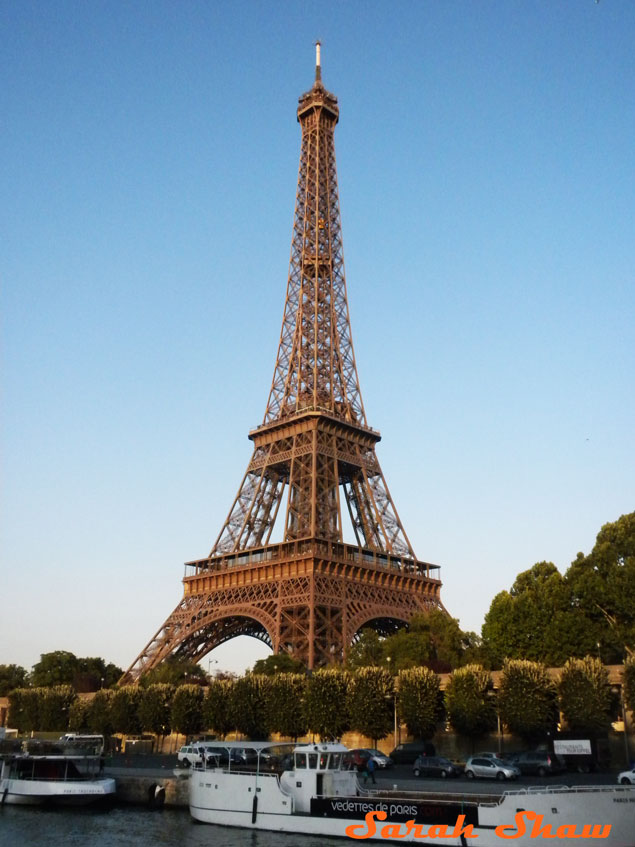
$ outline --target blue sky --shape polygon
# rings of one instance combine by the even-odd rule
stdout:
[[[246,433],[262,420],[274,366],[286,286],[300,137],[295,115],[298,96],[312,85],[315,39],[322,39],[323,80],[341,103],[336,143],[349,302],[362,393],[370,425],[383,433],[377,456],[418,557],[442,565],[443,601],[464,628],[478,631],[493,597],[538,560],[552,560],[563,572],[579,550],[589,552],[601,525],[635,509],[635,328],[635,99],[635,4],[630,0],[422,0],[415,2],[39,2],[4,0],[0,7],[3,44],[1,102],[2,276],[2,609],[0,662],[30,666],[51,649],[100,656],[127,668],[176,605],[182,594],[183,561],[206,556],[220,530],[252,452]],[[240,638],[212,654],[219,666],[240,670],[268,651],[257,642]]]

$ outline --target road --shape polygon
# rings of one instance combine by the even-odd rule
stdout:
[[[551,777],[521,776],[518,780],[501,782],[490,779],[468,779],[464,777],[446,779],[420,778],[414,777],[411,765],[397,765],[389,769],[376,771],[376,788],[390,790],[395,786],[401,791],[434,792],[469,794],[499,794],[507,790],[530,789],[540,786],[561,786],[616,785],[616,773],[611,771],[592,774],[566,773]],[[176,755],[140,754],[132,755],[120,754],[106,759],[106,773],[115,776],[124,774],[157,777],[171,776],[177,764]],[[370,780],[365,787],[369,789],[374,789]]]

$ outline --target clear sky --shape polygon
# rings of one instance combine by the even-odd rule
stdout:
[[[551,560],[564,572],[578,551],[589,552],[601,525],[635,509],[635,147],[635,3],[631,0],[432,0],[280,2],[2,0],[1,173],[2,372],[2,498],[0,662],[32,666],[43,652],[62,649],[128,666],[182,598],[183,562],[207,555],[232,503],[252,451],[247,432],[262,421],[275,361],[286,286],[300,137],[295,115],[298,96],[312,86],[315,39],[322,39],[323,82],[340,100],[336,145],[349,301],[359,374],[369,424],[383,433],[376,452],[403,522],[419,558],[442,565],[443,602],[465,629],[479,630],[494,595],[537,561]],[[219,667],[240,670],[268,652],[258,641],[239,639],[213,653]]]

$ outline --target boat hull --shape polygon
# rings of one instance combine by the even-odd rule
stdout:
[[[571,839],[573,844],[588,847],[599,843],[611,847],[635,847],[635,788],[614,787],[564,788],[509,792],[489,802],[478,802],[468,795],[450,800],[440,793],[437,799],[415,799],[412,795],[402,798],[391,795],[319,797],[313,799],[310,812],[294,813],[292,797],[281,790],[278,781],[270,776],[229,775],[214,771],[201,776],[194,772],[190,781],[190,811],[193,818],[201,823],[319,836],[413,843],[434,839],[448,845],[477,845],[481,847],[503,847],[507,843],[522,845],[546,843],[564,845]]]
[[[25,805],[29,806],[52,805],[74,805],[106,804],[115,799],[115,780],[110,778],[100,778],[96,780],[72,782],[68,781],[64,782],[38,780],[0,779],[0,805]]]

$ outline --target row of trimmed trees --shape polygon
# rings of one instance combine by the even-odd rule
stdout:
[[[14,690],[10,696],[11,723],[21,731],[80,731],[134,735],[146,732],[164,736],[174,731],[190,736],[208,730],[222,737],[235,731],[251,739],[265,738],[274,732],[293,739],[311,733],[324,738],[337,738],[350,729],[376,741],[392,732],[395,707],[399,721],[413,737],[430,738],[444,720],[459,734],[475,739],[496,729],[499,718],[507,731],[534,742],[556,731],[561,716],[570,730],[593,735],[605,734],[616,715],[617,703],[606,670],[597,658],[570,659],[562,669],[559,681],[553,682],[543,664],[522,660],[506,660],[495,692],[490,673],[477,664],[454,670],[443,693],[439,676],[425,666],[400,671],[395,678],[385,668],[365,667],[352,672],[336,668],[317,671],[310,675],[283,673],[272,676],[252,673],[236,679],[214,679],[206,690],[197,685],[152,684],[146,687],[130,686],[98,691],[91,700],[79,699],[70,686]],[[625,665],[624,692],[628,707],[635,708],[635,659]]]

